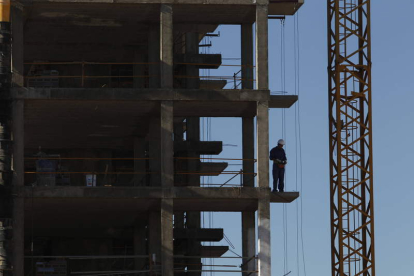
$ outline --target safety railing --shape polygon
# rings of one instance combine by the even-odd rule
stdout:
[[[98,186],[150,186],[154,179],[152,179],[160,176],[160,171],[152,171],[148,168],[151,161],[156,159],[146,157],[142,158],[110,158],[82,157],[25,157],[25,166],[26,184],[34,186],[70,186],[76,182],[80,187],[82,182],[87,186],[91,187]],[[190,170],[190,164],[195,161],[199,163],[194,166],[200,168],[201,164],[212,164],[211,161],[234,161],[251,162],[255,163],[256,159],[219,158],[197,157],[174,157],[174,164],[175,186],[194,186],[187,177],[191,176],[196,177],[209,176],[218,177],[231,176],[225,180],[221,178],[219,184],[199,184],[200,186],[209,187],[240,187],[247,184],[243,180],[254,181],[257,174],[254,172],[244,172],[242,169],[238,170],[226,170],[228,164],[223,162],[225,168],[216,170]],[[238,176],[240,180],[239,183],[233,183]],[[140,163],[139,169],[135,168],[136,163]],[[233,165],[242,166],[242,164],[230,164]]]
[[[139,87],[149,87],[149,80],[152,78],[159,78],[160,74],[151,74],[148,67],[152,65],[160,65],[160,62],[97,62],[76,61],[72,62],[28,62],[24,64],[29,67],[29,72],[25,77],[27,87],[44,87],[48,88],[65,87],[63,88],[74,87],[101,88],[114,86],[117,87],[133,87],[133,81],[136,79],[142,79],[146,82]],[[212,75],[191,76],[178,74],[174,75],[175,80],[188,79],[211,80],[226,80],[240,83],[231,88],[238,89],[242,80],[246,80],[239,76],[240,70],[232,76],[210,76]],[[200,63],[175,62],[174,65],[209,67],[225,67],[252,68],[255,66],[232,64]],[[141,74],[134,74],[133,66],[143,66],[144,70],[140,69]],[[67,80],[71,79],[79,80],[78,83],[70,82],[59,84],[59,80]],[[107,70],[111,74],[98,74],[105,65]],[[72,74],[61,75],[59,71],[68,72],[71,70]],[[90,68],[94,66],[102,66],[97,71]],[[104,79],[109,81],[109,83],[98,82]],[[96,83],[86,83],[90,80],[95,80]],[[255,79],[248,79],[247,81],[255,82]],[[72,66],[76,66],[75,69],[68,69]],[[114,73],[111,69],[115,68]],[[128,70],[128,74],[124,73]],[[118,68],[112,66],[118,66]]]

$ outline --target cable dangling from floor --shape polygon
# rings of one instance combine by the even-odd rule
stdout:
[[[296,202],[297,210],[297,227],[299,230],[299,232],[297,228],[297,262],[298,276],[300,276],[300,268],[299,247],[301,247],[302,262],[303,268],[304,276],[307,276],[305,257],[305,253],[303,231],[303,177],[302,154],[301,127],[300,96],[300,43],[299,20],[299,11],[297,11],[294,17],[294,48],[295,66],[294,64],[295,72],[295,94],[298,95],[299,100],[295,106],[295,136],[297,140],[298,149],[297,152],[299,164],[297,167],[299,171],[299,176],[297,179],[296,190],[298,190],[298,181],[300,185],[299,188],[300,196],[300,200]]]
[[[285,20],[281,18],[280,25],[280,29],[281,53],[280,57],[281,63],[281,74],[280,78],[282,95],[286,93],[286,63],[285,40]],[[290,273],[289,269],[288,256],[288,206],[285,204],[283,204],[283,221],[284,253],[284,275],[288,275]],[[282,108],[281,112],[282,128],[282,139],[287,140],[287,133],[286,114],[286,110]],[[285,172],[285,190],[287,190],[287,175]]]

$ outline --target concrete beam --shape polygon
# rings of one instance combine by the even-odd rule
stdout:
[[[256,8],[256,62],[256,83],[257,89],[269,89],[269,79],[268,56],[268,5],[257,5]]]
[[[13,156],[12,165],[13,177],[12,182],[14,190],[13,211],[13,237],[12,254],[13,276],[24,276],[24,199],[22,187],[24,189],[24,100],[13,101],[12,112],[12,134],[13,146],[12,151]]]

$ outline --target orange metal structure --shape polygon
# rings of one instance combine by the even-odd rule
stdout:
[[[371,41],[370,18],[370,0],[328,0],[328,4],[329,84],[330,158],[330,170],[332,253],[332,276],[375,276],[374,233],[373,180],[371,95]]]

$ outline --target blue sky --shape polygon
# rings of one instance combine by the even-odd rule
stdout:
[[[411,174],[414,150],[412,128],[414,117],[412,105],[414,101],[414,85],[412,81],[413,47],[414,40],[412,14],[414,3],[408,0],[397,1],[372,1],[373,117],[374,178],[375,196],[376,266],[377,276],[402,275],[412,274],[414,220],[411,212],[414,193],[414,182]],[[302,195],[303,213],[303,234],[307,275],[330,275],[330,251],[328,119],[326,16],[326,1],[312,1],[308,0],[299,12],[300,58],[300,103],[302,143],[303,185]],[[272,276],[283,276],[285,271],[292,271],[290,275],[303,275],[303,264],[299,262],[300,274],[297,269],[296,234],[297,229],[296,202],[287,206],[287,255],[284,250],[283,217],[283,205],[272,204]],[[212,118],[209,133],[211,139],[238,146],[226,146],[220,157],[241,158],[241,118]],[[212,39],[213,46],[204,52],[222,53],[224,58],[240,58],[240,26],[220,26],[221,37]],[[269,27],[270,90],[275,91],[281,90],[280,49],[280,21],[271,20]],[[241,234],[240,215],[233,213],[216,213],[212,216],[205,213],[205,227],[224,227],[226,234],[234,244],[236,253],[241,254]],[[287,190],[296,190],[295,117],[295,107],[286,111],[286,135],[289,164],[287,171]],[[286,90],[291,94],[295,93],[294,57],[293,53],[294,38],[293,34],[294,18],[286,18],[285,28],[286,62]],[[270,110],[270,139],[272,147],[282,134],[281,110]],[[219,70],[211,70],[209,74],[231,76],[238,68],[227,67]],[[238,64],[239,60],[224,60],[224,64]],[[289,263],[286,269],[284,259],[285,254]],[[208,119],[204,119],[205,133]],[[236,170],[237,166],[233,166],[228,169]]]

